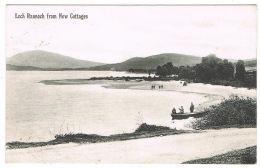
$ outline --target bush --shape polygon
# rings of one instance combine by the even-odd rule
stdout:
[[[141,124],[135,131],[135,133],[139,132],[143,132],[143,131],[147,132],[160,131],[166,130],[170,130],[170,129],[169,127],[159,126],[153,125],[149,125],[145,123]]]
[[[215,106],[211,106],[210,108],[204,110],[208,112],[204,117],[198,119],[193,123],[193,127],[195,128],[199,128],[203,129],[207,128],[218,127],[241,126],[250,125],[256,126],[256,119],[257,121],[256,112],[257,112],[256,105],[257,105],[256,100],[248,97],[247,98],[239,97],[235,95],[231,95],[229,99],[225,99],[219,104]]]
[[[223,154],[207,158],[193,160],[182,163],[185,164],[255,164],[256,162],[256,146],[251,146],[253,147],[248,147],[244,149],[236,150]]]

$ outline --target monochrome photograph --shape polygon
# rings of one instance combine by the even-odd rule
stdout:
[[[257,4],[209,5],[115,5],[52,5],[6,4],[5,9],[5,90],[5,163],[52,163],[95,164],[246,164],[256,165],[257,161],[257,32]]]

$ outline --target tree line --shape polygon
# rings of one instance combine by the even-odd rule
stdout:
[[[207,56],[202,58],[202,62],[199,64],[194,65],[196,66],[181,66],[179,67],[173,66],[172,62],[169,62],[161,66],[159,64],[156,69],[156,75],[162,77],[164,77],[174,75],[178,75],[179,80],[180,79],[185,79],[190,80],[194,82],[201,82],[206,83],[226,85],[237,86],[245,86],[249,85],[255,87],[256,87],[256,80],[250,83],[249,83],[245,80],[246,78],[246,72],[244,64],[244,61],[240,60],[235,64],[234,64],[230,62],[226,59],[223,60],[217,57],[213,54]]]

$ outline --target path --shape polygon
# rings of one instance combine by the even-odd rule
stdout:
[[[34,148],[6,150],[6,162],[10,163],[13,162],[22,162],[31,163],[35,162],[40,163],[119,163],[181,163],[185,161],[201,158],[209,157],[225,153],[233,150],[246,148],[257,144],[256,136],[257,134],[256,128],[245,128],[241,129],[235,128],[230,129],[214,130],[210,130],[200,133],[183,134],[170,136],[132,140],[115,142],[92,144],[68,144],[53,146]]]

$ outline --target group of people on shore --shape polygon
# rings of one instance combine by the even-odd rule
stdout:
[[[193,113],[194,109],[194,105],[192,101],[190,107],[190,113]],[[182,114],[184,113],[184,109],[182,105],[179,109],[179,113]],[[175,107],[174,109],[173,107],[172,114],[177,114]]]
[[[158,85],[159,89],[163,89],[163,85],[159,85],[159,87]],[[152,84],[151,89],[155,89],[155,85],[153,85]]]

